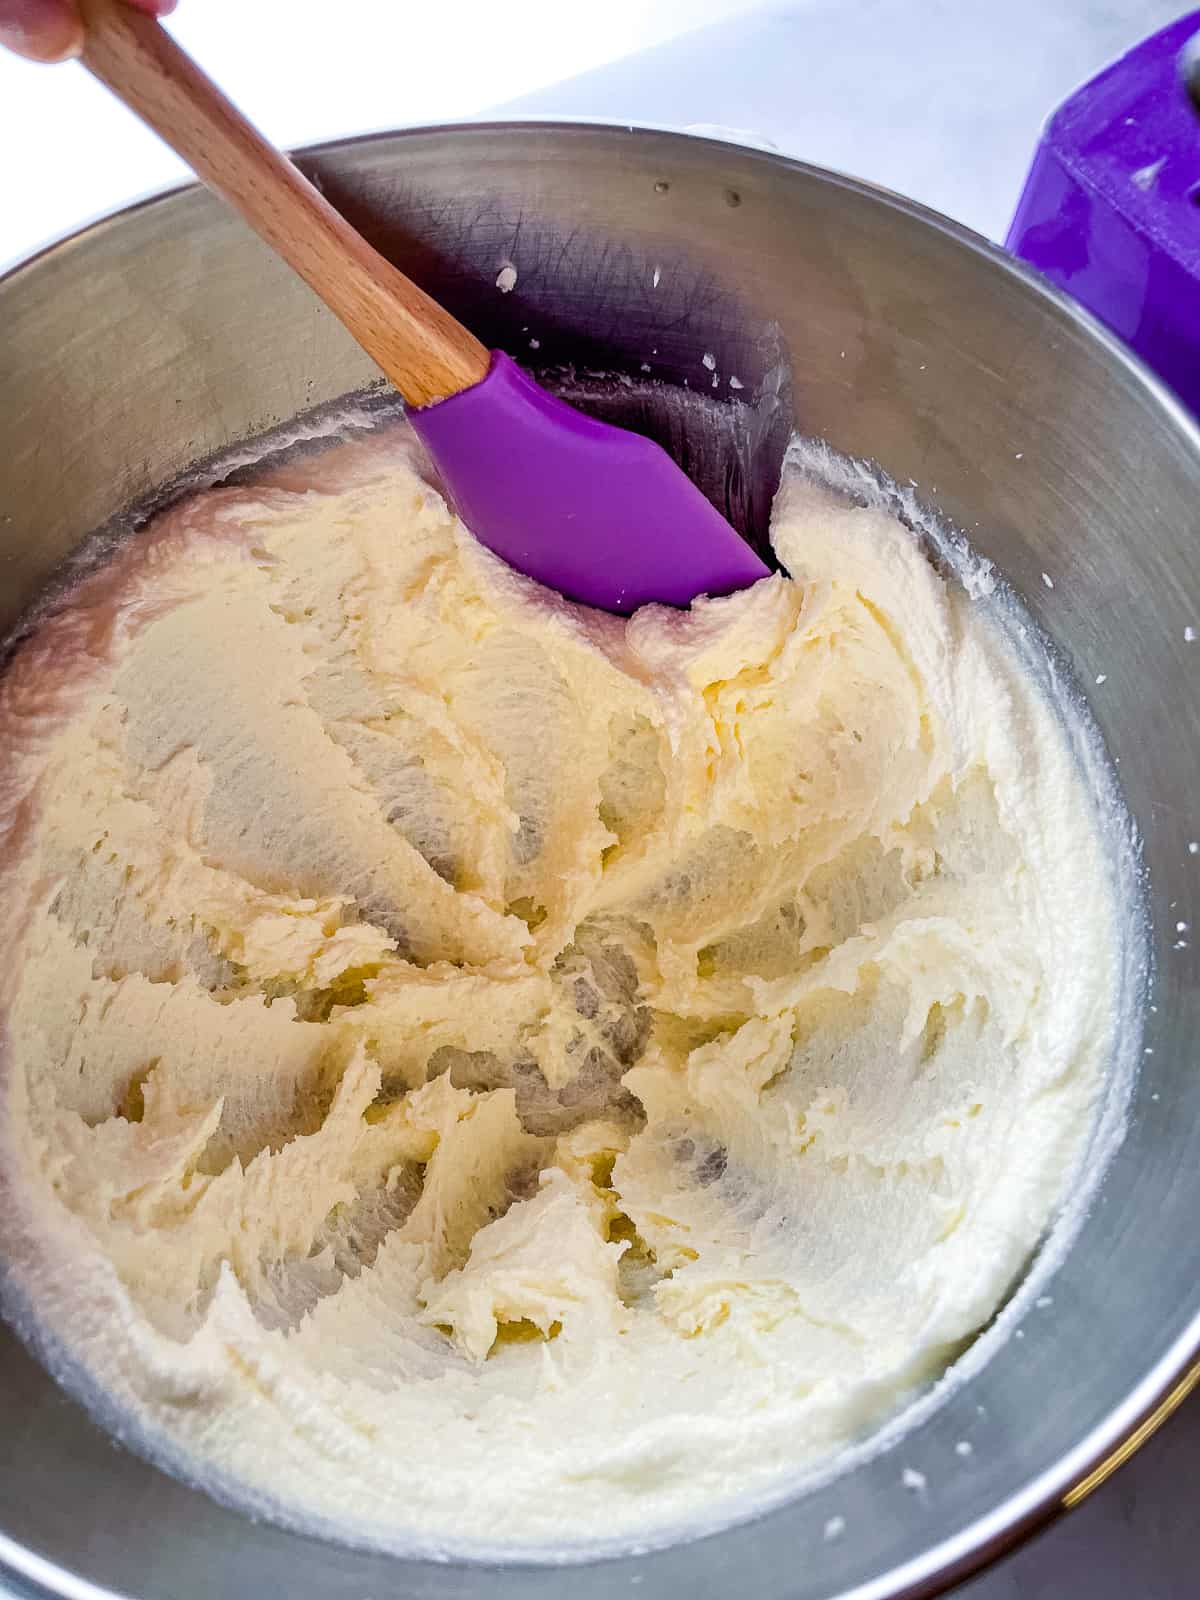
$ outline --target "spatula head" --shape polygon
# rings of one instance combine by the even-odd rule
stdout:
[[[767,574],[768,568],[659,445],[649,439],[587,416],[544,390],[501,352],[496,352],[484,381],[438,404],[410,412],[410,421],[430,454],[461,517],[480,541],[514,568],[576,601],[625,615],[649,601],[684,607],[701,594],[721,595],[748,586]]]

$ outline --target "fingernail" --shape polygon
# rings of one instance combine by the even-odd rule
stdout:
[[[26,57],[43,62],[55,62],[77,55],[82,47],[82,26],[77,14],[67,0],[0,0],[0,43]]]

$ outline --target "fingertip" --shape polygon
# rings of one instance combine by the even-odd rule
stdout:
[[[54,64],[77,58],[82,52],[84,41],[83,27],[76,16],[72,13],[52,40],[46,43],[46,53],[34,58],[46,64]]]
[[[25,58],[44,63],[55,63],[77,56],[82,49],[83,31],[79,15],[67,0],[0,0],[0,44]]]

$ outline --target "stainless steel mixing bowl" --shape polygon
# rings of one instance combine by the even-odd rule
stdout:
[[[14,1587],[177,1600],[273,1593],[326,1600],[533,1600],[553,1596],[794,1597],[925,1595],[953,1580],[1087,1490],[1145,1424],[1180,1399],[1200,1368],[1200,1075],[1196,1074],[1197,963],[1200,893],[1200,647],[1184,631],[1200,625],[1200,435],[1162,388],[1089,319],[986,243],[903,200],[765,153],[659,133],[598,127],[500,124],[391,134],[322,148],[305,160],[332,198],[388,252],[486,337],[519,353],[537,338],[542,359],[711,383],[704,352],[753,392],[773,388],[803,430],[911,480],[1015,581],[1084,684],[1094,684],[1094,708],[1146,844],[1158,975],[1130,1128],[1074,1245],[1021,1331],[905,1436],[833,1482],[753,1522],[675,1549],[561,1570],[423,1564],[338,1548],[243,1519],[114,1445],[7,1334],[0,1345],[0,1553]],[[209,196],[190,188],[138,206],[56,245],[0,282],[0,629],[11,623],[81,538],[200,458],[373,379],[368,361],[303,287]],[[511,260],[520,275],[512,296],[496,292],[498,267]]]

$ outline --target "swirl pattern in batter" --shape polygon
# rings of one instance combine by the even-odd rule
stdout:
[[[726,1517],[838,1448],[946,1361],[995,1311],[1061,1200],[1100,1089],[1113,1022],[1114,921],[1102,831],[1062,729],[997,630],[888,514],[839,501],[789,466],[773,523],[781,573],[734,597],[616,619],[573,607],[504,569],[455,521],[393,428],[185,502],[127,545],[24,644],[0,687],[4,1031],[0,1142],[5,1242],[30,1313],[169,1460],[250,1504],[392,1546],[513,1550],[654,1536]]]

